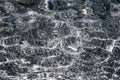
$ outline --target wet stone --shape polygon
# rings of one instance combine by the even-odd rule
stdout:
[[[28,68],[19,68],[18,71],[18,73],[23,74],[27,73],[28,72]]]
[[[26,5],[30,5],[33,4],[38,0],[18,0],[18,3]]]
[[[6,60],[6,54],[1,52],[0,55],[0,62],[5,62]]]
[[[72,56],[68,54],[69,55],[60,54],[57,58],[58,63],[63,66],[65,66],[70,65],[70,64],[72,61]]]
[[[107,72],[114,73],[115,69],[114,71],[114,68],[107,67],[103,67],[103,70]]]
[[[117,75],[120,76],[120,69],[117,69],[116,72]]]
[[[106,48],[108,44],[109,45],[110,45],[112,41],[108,40],[102,40],[96,39],[92,39],[92,41],[90,43],[95,46],[100,47]]]
[[[118,0],[0,0],[0,80],[58,80],[115,80],[120,80],[120,69],[119,71],[120,65],[120,40],[119,42],[120,34],[120,1]]]
[[[120,49],[118,47],[114,47],[113,50],[112,58],[115,60],[120,60]]]
[[[109,77],[107,78],[112,78],[112,74],[111,73],[106,73],[105,76]]]
[[[0,65],[0,69],[8,71],[6,73],[9,75],[13,75],[13,76],[17,75],[18,67],[15,63],[7,63]]]
[[[111,2],[119,4],[117,3],[120,3],[120,0],[111,0]]]

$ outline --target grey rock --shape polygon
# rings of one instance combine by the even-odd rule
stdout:
[[[17,0],[17,2],[22,4],[29,5],[33,4],[37,1],[35,0]]]

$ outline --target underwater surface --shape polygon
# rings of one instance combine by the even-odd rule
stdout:
[[[0,80],[120,80],[120,0],[0,0]]]

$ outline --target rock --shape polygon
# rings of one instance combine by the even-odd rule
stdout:
[[[1,52],[0,55],[0,62],[6,62],[6,54]]]
[[[47,4],[49,5],[47,6],[49,10],[62,10],[66,8],[67,6],[67,2],[63,0],[55,0],[51,1],[49,0]]]
[[[99,47],[101,47],[106,48],[108,44],[109,45],[113,42],[110,40],[102,40],[96,39],[92,39],[91,43],[90,41],[91,45],[93,45]]]
[[[53,67],[58,67],[58,66],[56,58],[52,57],[54,58],[50,58],[42,60],[41,65],[43,67],[50,67],[55,68]]]
[[[38,77],[37,74],[29,74],[28,77],[28,79],[36,79]]]
[[[110,79],[111,77],[112,79],[112,74],[110,73],[106,73],[105,76]]]
[[[114,47],[112,53],[113,51],[111,58],[112,56],[113,60],[120,60],[120,48],[116,47]]]
[[[17,75],[18,69],[18,65],[17,65],[13,62],[9,63],[7,63],[0,65],[0,70],[6,70],[6,73],[9,75],[13,76]]]
[[[14,5],[10,2],[5,2],[4,5],[4,7],[7,13],[15,13],[16,11],[16,9]]]
[[[105,19],[104,18],[107,12],[106,7],[103,1],[105,0],[96,0],[98,1],[94,0],[93,1],[93,5],[92,6],[93,12],[96,16],[97,14],[101,19]],[[110,6],[109,7],[110,9]]]
[[[120,11],[119,7],[120,9],[120,4],[111,3],[110,6],[110,12],[111,16],[116,17],[114,16],[119,16],[120,15]]]
[[[103,59],[106,59],[110,53],[105,50],[98,47],[97,47],[95,48],[94,48],[92,52],[93,52],[94,55],[99,57]]]
[[[18,73],[23,73],[24,74],[28,72],[28,68],[19,68],[18,71]]]
[[[55,9],[54,8],[54,4],[52,2],[48,1],[48,8],[51,10]]]
[[[120,68],[116,70],[116,74],[120,77]]]
[[[114,73],[115,72],[114,68],[107,67],[103,67],[103,70],[107,72]]]
[[[73,59],[71,55],[67,54],[66,55],[64,54],[59,54],[61,55],[57,56],[57,60],[58,62],[61,66],[66,66],[71,64],[72,63],[72,59]]]
[[[18,3],[26,5],[30,5],[35,3],[37,1],[35,0],[17,0]]]
[[[52,80],[58,78],[58,80],[78,80],[78,78],[82,80],[120,80],[120,69],[119,71],[120,63],[120,43],[119,39],[120,35],[120,4],[120,0],[0,0],[0,76],[0,80],[8,80],[1,77],[3,76],[13,80]],[[108,50],[109,45],[113,47]],[[113,40],[115,42],[112,44]]]
[[[120,0],[111,0],[111,2],[119,4],[117,3],[120,3]]]

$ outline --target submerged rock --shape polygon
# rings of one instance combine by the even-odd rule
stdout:
[[[26,5],[30,5],[35,3],[37,1],[35,0],[17,0],[18,3]]]

